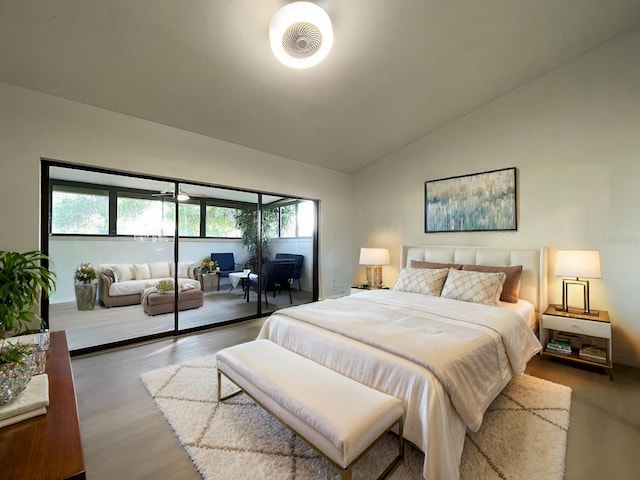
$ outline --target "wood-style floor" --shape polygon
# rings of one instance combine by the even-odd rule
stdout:
[[[173,331],[175,319],[174,312],[151,316],[147,315],[140,304],[108,308],[96,303],[94,310],[78,311],[75,301],[49,305],[50,331],[66,330],[69,350],[75,351]],[[184,330],[209,325],[221,324],[244,318],[257,317],[257,294],[252,288],[248,303],[240,286],[230,291],[231,286],[226,278],[222,280],[220,291],[208,291],[204,293],[203,306],[195,309],[179,311],[178,321],[179,329]],[[268,306],[264,303],[265,294],[261,295],[263,313],[268,313],[291,305],[288,292],[283,291],[274,296],[270,291],[268,295]],[[297,305],[310,302],[313,293],[292,288],[292,304]]]
[[[254,320],[174,339],[166,339],[145,344],[72,359],[88,480],[199,479],[199,475],[171,429],[138,378],[143,372],[210,354],[230,345],[255,339],[262,320]],[[573,387],[571,419],[568,447],[566,479],[597,480],[604,478],[618,480],[640,479],[640,370],[622,366],[615,366],[613,382],[600,373],[576,368],[557,362],[543,360],[537,355],[529,364],[527,373]]]

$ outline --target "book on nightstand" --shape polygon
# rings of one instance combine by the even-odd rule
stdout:
[[[570,356],[572,352],[571,347],[569,343],[556,341],[552,340],[547,343],[546,350],[548,352],[556,353],[557,354]]]
[[[579,358],[586,360],[604,364],[606,364],[607,360],[606,349],[601,348],[593,346],[586,346],[581,348],[579,352]]]

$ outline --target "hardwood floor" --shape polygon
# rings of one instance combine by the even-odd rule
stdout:
[[[152,316],[147,315],[140,304],[127,306],[107,308],[96,303],[95,309],[88,311],[78,311],[75,302],[69,302],[49,305],[50,331],[65,330],[70,350],[74,351],[151,335],[172,331],[174,327],[174,313],[169,313]],[[257,293],[251,289],[249,303],[245,299],[243,289],[237,288],[230,292],[230,284],[222,282],[220,291],[209,291],[204,294],[204,303],[201,308],[179,311],[179,325],[181,330],[213,324],[219,324],[243,318],[255,317],[257,313]],[[285,292],[281,292],[274,297],[269,292],[267,308],[264,301],[264,295],[261,296],[263,313],[290,306],[289,295]],[[292,300],[294,305],[310,302],[312,298],[311,292],[292,289]]]
[[[72,364],[75,381],[88,480],[137,479],[200,479],[199,475],[171,429],[138,378],[143,372],[210,354],[230,345],[255,339],[263,320],[258,319],[175,339],[167,339],[92,355],[73,357]],[[585,480],[607,478],[622,480],[640,479],[640,370],[616,365],[612,383],[606,375],[542,359],[537,355],[529,364],[527,373],[573,387],[566,478]]]

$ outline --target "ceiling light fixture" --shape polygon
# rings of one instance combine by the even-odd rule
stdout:
[[[327,13],[320,7],[313,3],[301,1],[288,4],[276,12],[270,24],[270,42],[273,53],[280,62],[292,68],[301,69],[308,68],[318,64],[327,56],[332,47],[333,41],[333,33],[331,21]]]
[[[180,202],[184,201],[188,201],[190,198],[191,197],[187,194],[181,189],[179,189],[179,191],[176,197],[177,201],[181,201]]]

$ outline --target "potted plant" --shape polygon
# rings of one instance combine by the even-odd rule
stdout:
[[[205,257],[201,262],[199,268],[199,269],[200,274],[205,274],[212,273],[218,270],[219,270],[218,262],[210,259],[209,257]]]
[[[95,306],[95,302],[97,290],[97,274],[95,268],[89,263],[81,263],[76,269],[74,274],[76,302],[78,310],[93,310]]]
[[[236,223],[238,228],[241,232],[243,246],[249,251],[249,258],[246,264],[256,274],[258,266],[258,231],[257,214],[256,210],[244,209],[237,212],[236,217]],[[262,234],[260,246],[263,262],[270,257],[270,246],[271,238],[277,237],[278,227],[278,209],[264,209],[262,213]]]
[[[159,281],[156,283],[156,288],[159,293],[170,293],[174,292],[174,284],[173,280],[168,279],[164,279]]]
[[[26,387],[35,369],[35,362],[32,346],[6,341],[7,337],[17,335],[29,330],[42,328],[42,319],[33,309],[40,299],[41,292],[48,295],[55,289],[55,274],[42,265],[42,261],[48,258],[38,250],[24,253],[4,251],[0,251],[0,390],[0,404],[8,402]]]

